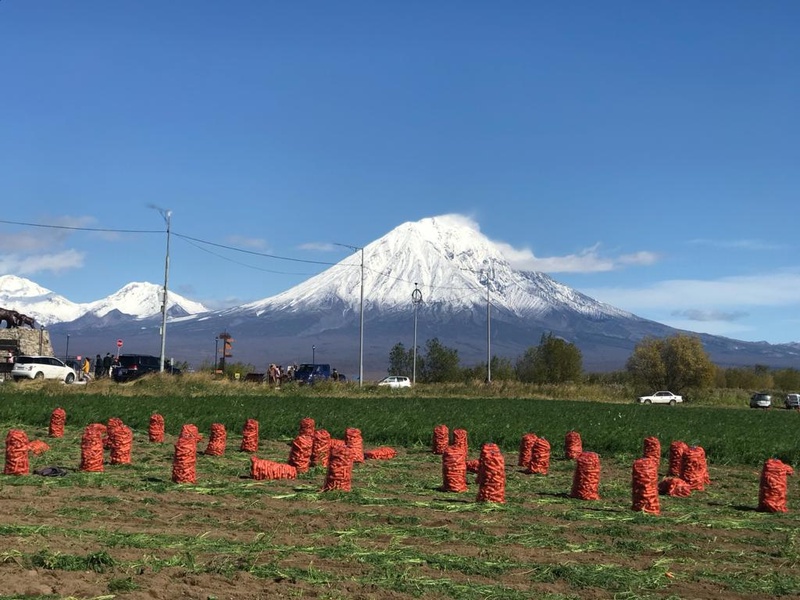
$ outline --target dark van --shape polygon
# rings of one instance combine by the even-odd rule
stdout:
[[[132,354],[123,354],[119,356],[119,364],[112,368],[112,376],[115,381],[120,382],[124,382],[129,381],[150,373],[156,373],[160,372],[160,357],[148,355]],[[176,375],[180,375],[180,369],[174,368],[168,360],[165,360],[164,371]]]

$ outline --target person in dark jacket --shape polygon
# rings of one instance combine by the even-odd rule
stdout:
[[[95,360],[94,364],[95,380],[99,379],[102,375],[103,371],[103,362],[100,354],[97,354]]]
[[[110,375],[110,371],[112,363],[112,358],[110,353],[107,353],[103,360],[103,376],[106,377]]]

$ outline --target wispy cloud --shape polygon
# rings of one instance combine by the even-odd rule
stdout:
[[[266,248],[267,244],[265,240],[258,238],[253,238],[237,235],[233,235],[226,239],[227,243],[233,246],[256,250],[262,250]]]
[[[800,273],[790,272],[776,272],[760,275],[728,277],[710,280],[669,280],[641,287],[616,287],[581,290],[589,295],[605,302],[633,311],[660,309],[673,310],[723,310],[727,307],[760,306],[771,307],[796,305],[800,304]]]
[[[698,239],[690,240],[686,243],[693,245],[712,247],[723,249],[736,249],[758,251],[762,251],[781,250],[786,248],[787,244],[779,244],[767,241],[751,239],[714,240],[713,239]]]
[[[730,311],[730,312],[715,310],[687,309],[672,311],[671,316],[697,322],[714,322],[719,321],[732,322],[740,320],[749,316],[749,313],[742,311]]]
[[[86,253],[70,249],[62,252],[53,253],[35,254],[27,256],[22,256],[15,254],[0,256],[0,273],[11,273],[21,276],[31,276],[45,272],[58,273],[79,269],[85,266]]]
[[[504,242],[495,242],[509,261],[512,267],[521,270],[540,271],[551,274],[558,273],[582,273],[605,272],[631,266],[644,266],[656,263],[659,257],[656,253],[645,251],[615,256],[601,254],[599,244],[585,249],[577,253],[563,256],[536,257],[530,249],[517,249]]]
[[[338,245],[332,243],[318,242],[312,242],[310,243],[301,244],[298,248],[302,250],[310,251],[314,251],[329,252],[336,250],[337,251],[341,251],[341,247],[337,246]]]

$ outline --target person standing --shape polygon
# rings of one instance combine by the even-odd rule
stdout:
[[[91,369],[91,362],[88,357],[84,357],[84,361],[81,368],[82,374],[82,380],[88,381],[89,377],[89,373]]]
[[[110,353],[107,353],[103,360],[103,376],[107,378],[110,374],[110,371],[112,363],[112,358]]]
[[[103,362],[100,354],[96,354],[94,367],[95,379],[99,379],[102,375],[103,371]]]

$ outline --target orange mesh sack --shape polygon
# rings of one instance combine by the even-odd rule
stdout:
[[[42,454],[50,450],[49,445],[43,441],[39,440],[32,440],[29,444],[29,450],[33,452],[37,456]]]
[[[323,492],[335,490],[346,491],[351,491],[352,479],[352,467],[353,463],[350,453],[350,448],[343,444],[333,444],[330,449],[328,468],[325,482],[322,490]]]
[[[459,446],[451,445],[442,455],[442,471],[443,481],[442,490],[448,492],[465,492],[468,490],[466,477],[467,469],[465,455]]]
[[[643,445],[643,458],[651,458],[655,460],[660,464],[661,456],[661,445],[659,439],[654,436],[644,438]]]
[[[116,417],[112,417],[108,419],[106,427],[106,436],[103,440],[104,448],[111,448],[114,438],[118,429],[124,426],[124,422],[120,418]]]
[[[632,510],[653,514],[660,515],[660,504],[658,490],[658,474],[657,463],[654,459],[648,458],[639,458],[634,461],[632,471]]]
[[[58,407],[52,411],[49,426],[49,437],[58,438],[63,437],[66,420],[66,411],[62,408]]]
[[[299,426],[299,430],[298,435],[304,435],[313,436],[315,431],[315,420],[309,417],[305,417],[300,420]]]
[[[601,468],[599,455],[593,452],[582,452],[577,458],[574,472],[572,489],[570,496],[574,498],[585,500],[600,500],[599,488]]]
[[[151,415],[149,422],[148,433],[149,441],[153,443],[163,443],[165,432],[165,424],[164,417],[158,413]]]
[[[505,503],[505,464],[503,456],[498,446],[492,443],[487,443],[482,446],[480,456],[480,463],[477,480],[479,489],[476,500],[479,502]]]
[[[251,455],[251,478],[258,480],[295,479],[297,475],[297,469],[293,466],[264,459],[258,459],[255,455]]]
[[[664,495],[676,497],[687,497],[691,495],[691,487],[683,480],[678,477],[666,476],[658,485],[658,491],[660,495]]]
[[[5,462],[4,475],[25,475],[29,474],[29,447],[30,443],[26,433],[22,430],[18,429],[11,429],[8,433],[5,442]]]
[[[527,433],[522,436],[520,443],[517,466],[526,466],[530,464],[533,447],[537,438],[537,436],[533,433]]]
[[[480,459],[475,459],[473,460],[465,460],[465,463],[468,474],[469,473],[477,474],[479,472],[480,464]]]
[[[244,452],[254,453],[258,451],[259,435],[259,424],[257,420],[251,418],[246,421],[243,429],[240,450]]]
[[[667,476],[670,477],[681,477],[683,466],[683,457],[689,446],[684,442],[676,439],[675,441],[671,442],[669,450],[669,464]]]
[[[196,425],[192,424],[185,424],[181,426],[181,430],[179,434],[179,438],[185,438],[193,440],[195,444],[199,443],[203,438],[198,429]]]
[[[707,477],[707,468],[704,450],[698,446],[694,446],[686,449],[683,456],[681,479],[687,482],[691,489],[700,491],[704,490]]]
[[[453,445],[457,447],[461,448],[465,456],[468,454],[468,433],[466,429],[461,428],[457,428],[453,430]]]
[[[318,429],[314,431],[311,457],[310,462],[311,466],[316,466],[327,467],[330,448],[331,437],[329,432],[324,429]]]
[[[443,454],[449,445],[449,430],[447,426],[443,424],[441,424],[434,427],[432,443],[432,452],[435,454]]]
[[[569,460],[574,460],[583,452],[581,435],[575,431],[570,431],[565,435],[564,450],[565,458]]]
[[[764,464],[761,475],[760,482],[758,510],[764,512],[787,512],[787,475],[793,475],[794,471],[790,466],[777,459],[768,459]]]
[[[81,459],[80,470],[86,472],[103,472],[104,468],[104,450],[102,434],[105,430],[105,425],[99,424],[90,424],[84,430],[81,441]]]
[[[526,472],[536,474],[547,475],[549,470],[551,447],[548,441],[542,437],[538,437],[535,442],[532,451],[530,463]]]
[[[132,452],[133,434],[132,430],[124,424],[115,428],[109,432],[110,446],[110,464],[130,464]]]
[[[225,454],[227,439],[227,432],[224,424],[218,423],[212,423],[210,430],[210,434],[209,441],[204,453],[210,456],[221,456]]]
[[[388,447],[379,447],[368,451],[365,451],[364,455],[366,460],[388,460],[397,457],[397,452],[394,448]]]
[[[356,428],[347,428],[345,432],[345,443],[350,448],[351,454],[351,460],[356,463],[363,463],[365,459],[364,458],[363,443],[362,434],[360,430]]]
[[[312,435],[298,435],[292,442],[288,460],[288,464],[296,468],[297,473],[306,473],[309,469],[313,446],[313,439]]]
[[[179,437],[175,444],[175,451],[173,460],[172,481],[177,484],[192,484],[196,483],[196,459],[197,441],[189,436],[184,437]]]

